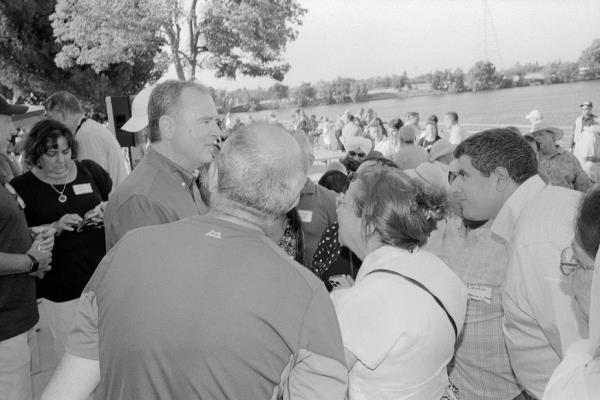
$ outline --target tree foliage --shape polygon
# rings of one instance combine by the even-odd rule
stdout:
[[[170,51],[171,60],[180,79],[188,78],[194,80],[198,67],[213,69],[218,77],[234,78],[239,74],[250,76],[268,76],[280,82],[291,66],[283,60],[283,54],[288,42],[295,40],[298,34],[296,27],[302,24],[302,18],[307,11],[295,0],[194,0],[186,2],[182,0],[58,0],[56,11],[52,17],[55,35],[63,47],[56,61],[63,65],[91,65],[98,71],[103,71],[110,62],[129,62],[150,43],[166,43]]]
[[[595,78],[600,77],[600,39],[595,39],[590,46],[583,51],[579,59],[579,66],[583,68],[585,72],[586,78]]]
[[[43,98],[57,90],[67,90],[73,93],[95,110],[105,110],[105,96],[136,92],[148,81],[156,80],[164,72],[156,67],[152,53],[156,51],[151,47],[136,55],[130,63],[111,63],[101,74],[86,66],[75,66],[66,70],[57,67],[54,60],[60,49],[53,36],[49,17],[54,11],[55,1],[44,1],[26,0],[22,1],[0,0],[0,84],[10,88],[14,97],[25,97],[34,92],[36,97]]]
[[[493,89],[497,79],[496,74],[496,67],[489,61],[479,61],[468,71],[469,81],[469,85],[472,91],[476,91]]]

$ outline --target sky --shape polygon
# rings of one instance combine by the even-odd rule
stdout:
[[[335,79],[339,76],[358,79],[402,73],[405,69],[410,77],[426,73],[436,69],[461,68],[466,72],[476,61],[487,58],[500,68],[510,67],[518,62],[576,61],[584,49],[600,36],[600,0],[487,0],[487,14],[484,0],[298,0],[308,10],[296,40],[288,44],[284,58],[292,66],[282,83],[292,87],[304,82]],[[201,82],[210,86],[223,89],[270,87],[276,82],[268,78],[250,78],[239,76],[236,80],[216,79],[212,71],[200,71],[197,76]],[[175,77],[171,70],[168,75]]]

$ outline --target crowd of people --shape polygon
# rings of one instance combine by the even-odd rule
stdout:
[[[60,361],[41,399],[188,399],[497,399],[591,399],[600,397],[600,275],[594,268],[600,261],[599,119],[591,113],[592,104],[584,101],[569,148],[558,146],[565,132],[544,123],[540,112],[530,114],[533,129],[524,135],[513,127],[500,127],[468,135],[455,112],[446,112],[442,129],[432,114],[421,129],[419,113],[410,112],[385,124],[372,110],[344,114],[334,123],[296,111],[288,128],[275,120],[232,124],[230,115],[221,123],[208,89],[195,82],[169,80],[144,90],[134,100],[133,115],[123,128],[145,135],[150,143],[141,162],[129,173],[116,139],[106,128],[85,117],[77,98],[64,91],[45,101],[46,117],[25,133],[20,164],[8,144],[15,131],[11,116],[27,113],[27,106],[12,105],[0,97],[0,320],[0,399],[31,399],[30,348],[39,308],[46,316]],[[317,148],[344,151],[342,159],[329,162],[317,183],[309,178]]]

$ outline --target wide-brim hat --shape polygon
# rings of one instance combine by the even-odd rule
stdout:
[[[448,180],[448,172],[444,170],[441,166],[435,163],[426,162],[419,165],[414,169],[408,169],[404,171],[408,176],[423,183],[437,188],[448,189],[449,185]]]
[[[130,132],[136,132],[140,131],[148,126],[148,118],[147,111],[149,99],[153,88],[153,86],[143,88],[134,98],[132,104],[132,115],[128,121],[120,129]]]
[[[429,161],[432,162],[448,154],[453,154],[454,150],[455,150],[456,146],[444,139],[440,139],[435,142],[431,147],[429,151]]]
[[[28,106],[24,105],[12,105],[8,103],[6,99],[3,98],[5,97],[0,96],[0,115],[12,115],[23,114],[27,112],[29,108]]]
[[[563,138],[564,134],[563,130],[559,128],[551,126],[546,126],[542,124],[541,124],[537,126],[535,131],[531,132],[531,135],[535,137],[537,135],[543,132],[550,132],[552,133],[554,137],[554,141],[559,141]]]

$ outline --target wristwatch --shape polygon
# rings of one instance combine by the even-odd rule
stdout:
[[[29,273],[32,273],[38,271],[40,264],[31,254],[26,254],[31,260],[31,264],[30,268]]]

